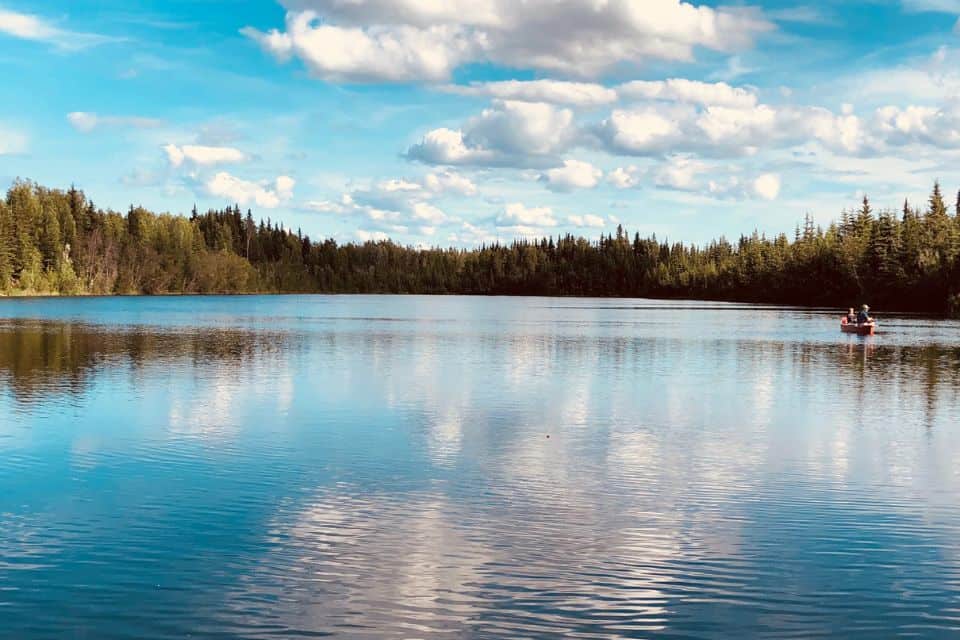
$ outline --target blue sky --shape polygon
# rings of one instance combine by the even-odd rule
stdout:
[[[683,4],[672,0],[449,0],[77,1],[69,2],[0,0],[0,64],[4,78],[0,103],[0,181],[24,176],[55,187],[76,184],[101,206],[125,209],[129,202],[174,213],[235,203],[312,235],[347,241],[388,236],[413,245],[472,245],[486,240],[572,232],[593,237],[622,223],[631,231],[697,242],[751,231],[788,232],[808,212],[825,224],[867,192],[878,207],[899,207],[904,197],[922,201],[935,178],[952,194],[960,187],[960,0],[881,0],[798,4],[781,2]]]

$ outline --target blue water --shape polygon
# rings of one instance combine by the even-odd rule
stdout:
[[[870,339],[840,334],[838,312],[712,303],[531,298],[307,297],[0,299],[0,638],[535,638],[768,638],[959,637],[960,618],[960,323],[881,314],[881,334]]]

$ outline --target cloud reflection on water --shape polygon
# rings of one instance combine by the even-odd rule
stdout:
[[[0,424],[0,481],[3,555],[30,559],[16,573],[57,585],[83,608],[86,577],[71,569],[98,563],[108,588],[118,579],[141,615],[169,625],[141,628],[144,638],[178,631],[258,637],[334,631],[349,637],[517,637],[547,633],[607,638],[667,633],[686,637],[859,635],[922,627],[941,634],[958,628],[960,479],[954,463],[960,447],[955,421],[960,385],[960,354],[955,347],[904,336],[867,342],[820,335],[818,317],[780,312],[771,328],[795,322],[794,335],[815,335],[810,341],[749,333],[751,312],[703,311],[693,325],[682,311],[549,310],[528,301],[383,300],[385,319],[366,309],[344,318],[321,308],[258,327],[108,327],[70,322],[7,321],[0,326],[0,408],[9,419]],[[40,602],[3,591],[0,603],[20,605],[12,629],[66,624]],[[132,557],[154,560],[163,573],[129,573],[120,564]],[[181,586],[151,600],[157,577]],[[14,570],[2,565],[0,584],[15,582]],[[47,536],[42,545],[32,532],[38,522]],[[59,450],[68,449],[71,464],[59,465]]]

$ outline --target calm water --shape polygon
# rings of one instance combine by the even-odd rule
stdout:
[[[0,300],[0,635],[4,638],[276,638],[331,635],[349,638],[633,637],[706,638],[958,637],[960,623],[960,323],[883,316],[882,335],[871,338],[841,335],[836,312],[718,304],[596,300],[391,297],[242,297],[161,299]]]

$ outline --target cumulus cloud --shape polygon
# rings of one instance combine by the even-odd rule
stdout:
[[[495,99],[545,103],[585,108],[603,106],[619,102],[657,101],[687,103],[705,106],[713,105],[746,108],[755,106],[758,101],[756,93],[750,89],[732,86],[723,82],[711,83],[677,78],[655,81],[635,81],[611,87],[596,83],[564,81],[547,79],[531,80],[513,80],[490,82],[474,82],[468,85],[445,85],[442,90],[460,95],[488,97]]]
[[[639,185],[642,172],[638,167],[631,165],[627,167],[619,167],[608,173],[607,178],[608,183],[618,189],[626,189],[633,188]]]
[[[654,174],[654,183],[657,187],[661,187],[678,190],[693,190],[697,188],[699,176],[708,169],[706,164],[695,159],[687,157],[677,156],[671,158],[660,167]]]
[[[618,155],[653,156],[668,153],[693,153],[716,157],[752,156],[762,149],[785,148],[815,141],[832,150],[854,155],[865,154],[876,150],[882,140],[869,131],[861,118],[851,113],[836,114],[824,108],[787,106],[780,108],[760,103],[751,107],[737,107],[714,105],[703,108],[677,104],[649,104],[630,109],[616,109],[594,129],[595,137],[605,149]]]
[[[443,210],[430,201],[447,195],[466,196],[475,195],[478,191],[476,185],[466,177],[452,171],[447,170],[429,173],[421,179],[389,179],[380,181],[368,186],[357,187],[342,195],[338,201],[324,200],[307,202],[304,207],[309,210],[321,213],[356,216],[364,219],[367,226],[394,233],[406,233],[410,226],[418,226],[424,235],[434,235],[437,226],[448,224],[452,220]],[[425,229],[433,229],[429,233]]]
[[[608,180],[614,187],[622,189],[634,188],[646,182],[659,189],[688,192],[720,199],[735,199],[739,200],[754,199],[775,200],[779,195],[781,184],[779,174],[764,173],[747,177],[740,175],[741,169],[734,165],[712,165],[692,155],[674,154],[657,164],[647,168],[633,166],[618,168],[608,174]]]
[[[584,215],[572,215],[567,217],[567,221],[574,226],[581,228],[601,228],[605,226],[605,220],[599,216],[591,214],[586,214]]]
[[[462,221],[459,231],[448,234],[447,240],[452,243],[460,243],[465,245],[476,246],[482,244],[492,244],[498,240],[497,236],[479,226],[473,224],[467,221]]]
[[[492,150],[467,145],[462,131],[445,128],[428,131],[420,142],[410,147],[406,154],[408,158],[429,164],[448,165],[478,165],[493,164],[497,158]]]
[[[551,80],[534,80],[530,81],[511,80],[498,82],[474,83],[467,86],[451,85],[444,87],[445,91],[461,95],[490,97],[500,99],[536,102],[583,107],[601,106],[615,102],[618,98],[618,92],[614,89],[592,83]]]
[[[241,179],[226,172],[218,172],[203,183],[204,190],[210,195],[241,205],[253,204],[265,208],[275,208],[292,198],[295,180],[288,176],[280,176],[270,183],[253,182]]]
[[[904,108],[893,106],[886,106],[875,111],[873,126],[877,134],[883,138],[886,143],[896,145],[918,143],[946,149],[955,148],[960,144],[960,110],[920,106],[908,106]]]
[[[432,192],[440,194],[445,193],[451,193],[466,196],[474,196],[478,191],[477,186],[468,178],[462,175],[452,171],[447,170],[428,174],[424,179],[423,187]]]
[[[597,132],[607,149],[616,154],[635,155],[650,155],[666,152],[684,143],[685,135],[681,124],[691,119],[691,110],[663,109],[650,106],[631,110],[619,109],[613,111],[597,128]]]
[[[637,65],[649,60],[691,61],[698,46],[726,53],[749,48],[757,36],[774,28],[757,8],[715,8],[673,0],[648,0],[642,4],[631,0],[564,0],[559,8],[554,0],[451,0],[444,2],[417,0],[290,0],[284,31],[274,29],[264,32],[249,26],[241,31],[281,61],[297,57],[319,78],[348,81],[436,81],[448,78],[454,69],[467,63],[490,62],[516,68],[529,68],[585,77],[597,75],[619,64]]]
[[[555,156],[571,145],[577,134],[572,111],[544,103],[535,103],[507,100],[497,100],[479,115],[466,121],[461,130],[439,129],[428,132],[420,142],[409,148],[407,158],[429,164],[491,166],[534,166],[555,163]]]
[[[720,198],[744,200],[742,199],[761,199],[771,201],[776,200],[779,195],[781,187],[781,178],[775,174],[763,174],[752,179],[745,180],[737,176],[732,176],[721,179],[712,180],[707,183],[706,194]]]
[[[674,78],[661,81],[635,81],[620,85],[617,89],[618,96],[625,100],[659,100],[690,103],[706,106],[722,106],[738,108],[753,108],[758,101],[755,93],[744,88],[734,87],[722,82],[716,83],[708,83],[679,78]]]
[[[865,158],[909,145],[955,149],[960,142],[960,107],[888,106],[861,115],[849,104],[836,111],[816,106],[762,104],[751,91],[722,84],[673,81],[630,84],[637,103],[613,108],[605,118],[578,120],[571,109],[548,103],[497,99],[479,115],[466,120],[459,129],[434,129],[408,150],[407,158],[434,165],[539,168],[542,181],[557,191],[596,185],[585,166],[565,164],[561,157],[576,149],[601,150],[615,156],[662,158],[670,156],[700,157],[705,159],[753,157],[760,153],[815,145],[842,156]],[[638,173],[622,167],[608,175],[609,182],[620,189],[638,186]]]
[[[62,50],[67,51],[79,50],[119,39],[91,33],[84,33],[66,30],[39,16],[32,14],[20,13],[8,10],[0,9],[0,34],[25,40],[49,43]]]
[[[781,187],[781,178],[777,175],[768,173],[757,177],[752,184],[753,193],[759,197],[766,200],[775,200],[779,195]]]
[[[130,128],[143,129],[156,128],[163,125],[162,120],[150,118],[133,116],[105,116],[90,112],[72,112],[67,114],[67,120],[76,130],[82,133],[89,133],[100,128]]]
[[[447,221],[447,215],[437,207],[428,203],[420,202],[412,204],[412,218],[417,221],[434,225],[443,223]]]
[[[171,167],[180,167],[186,163],[202,167],[242,162],[247,159],[245,154],[239,150],[231,147],[225,147],[194,145],[187,145],[179,146],[172,144],[168,144],[163,147]]]
[[[389,240],[389,235],[381,231],[371,231],[359,229],[355,233],[356,237],[362,242],[383,242]]]
[[[337,26],[320,22],[320,15],[312,11],[287,13],[286,33],[275,29],[265,33],[249,27],[242,30],[243,34],[253,39],[280,61],[287,61],[294,55],[303,60],[312,74],[325,80],[359,82],[441,81],[448,78],[454,68],[478,54],[480,41],[456,26],[438,26],[419,28],[406,26],[358,28]]]
[[[550,169],[543,174],[540,179],[547,184],[548,189],[564,192],[579,189],[589,189],[598,185],[603,176],[603,172],[588,162],[573,160],[565,160],[563,166]]]
[[[550,207],[528,207],[521,203],[510,203],[505,206],[496,219],[497,226],[501,228],[538,227],[554,227],[558,224]]]

